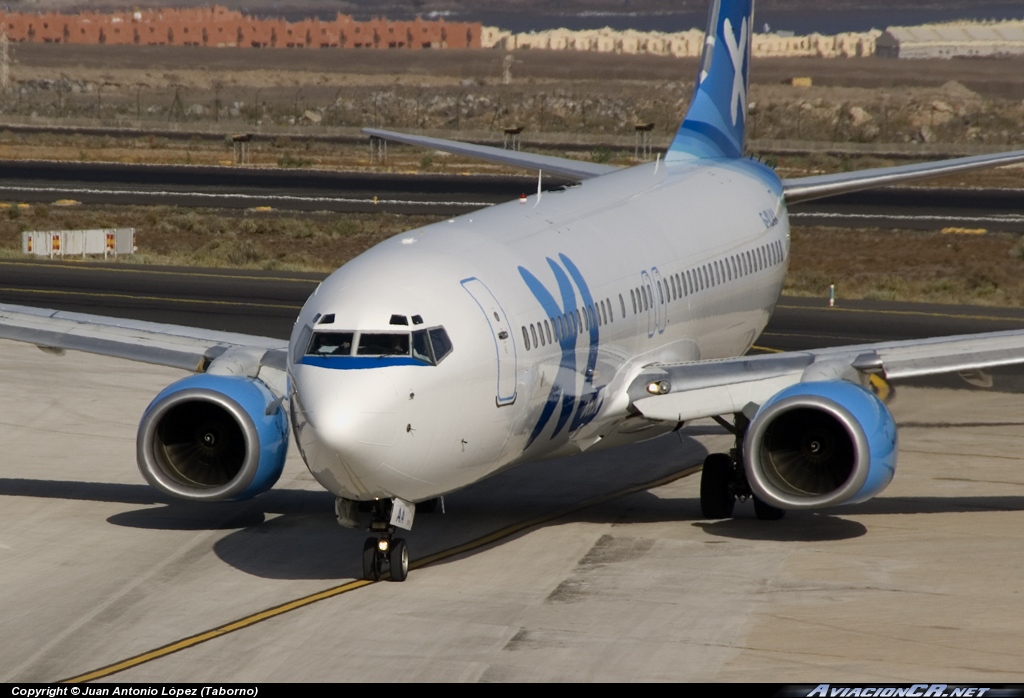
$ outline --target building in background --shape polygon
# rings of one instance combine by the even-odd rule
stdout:
[[[236,47],[271,48],[390,48],[394,49],[479,48],[482,28],[479,23],[449,22],[438,20],[391,21],[383,18],[361,21],[339,13],[334,20],[307,19],[291,22],[277,18],[257,18],[218,6],[200,8],[160,9],[117,13],[82,12],[77,14],[0,12],[0,21],[9,41],[45,43]]]
[[[537,32],[514,33],[493,27],[483,27],[482,46],[509,50],[524,49],[566,50],[658,55],[680,57],[699,57],[704,45],[704,32],[699,29],[673,33],[604,29],[575,31],[566,29],[556,29]],[[752,49],[756,57],[858,57],[875,55],[875,39],[882,33],[879,29],[860,33],[795,35],[788,33],[753,34]]]
[[[880,56],[896,58],[943,58],[989,56],[1024,54],[1024,20],[993,23],[956,23],[925,25],[913,27],[890,27],[876,40],[876,53]]]

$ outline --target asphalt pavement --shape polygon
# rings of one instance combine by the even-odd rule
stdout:
[[[385,211],[412,214],[456,215],[510,200],[536,189],[536,178],[528,175],[472,175],[457,174],[349,172],[231,167],[149,165],[105,163],[0,161],[0,201],[47,202],[66,200],[102,204],[167,205],[237,209],[265,207],[286,210],[353,212]],[[1007,189],[954,189],[911,187],[893,187],[849,194],[792,206],[790,214],[794,224],[919,229],[961,228],[1003,232],[1024,232],[1024,218],[1019,191]],[[567,185],[564,179],[544,177],[544,187],[550,189]]]

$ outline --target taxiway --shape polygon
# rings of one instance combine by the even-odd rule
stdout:
[[[874,501],[821,514],[792,513],[780,522],[759,522],[747,503],[731,521],[701,520],[695,469],[707,451],[726,448],[730,439],[710,421],[636,447],[516,468],[446,498],[446,514],[420,515],[410,539],[415,568],[405,584],[355,582],[363,534],[335,524],[330,496],[316,485],[293,450],[278,488],[248,503],[207,506],[172,501],[146,487],[133,462],[136,421],[152,396],[181,372],[71,352],[59,358],[27,346],[2,341],[0,348],[0,635],[0,681],[48,681],[75,678],[118,681],[658,681],[902,681],[933,677],[951,681],[1023,681],[1018,655],[1024,618],[1019,548],[1024,543],[1023,396],[1002,390],[900,387],[892,407],[901,428],[900,468],[894,484]],[[134,279],[152,299],[90,297],[89,272],[78,269],[63,288],[83,294],[70,309],[131,314],[249,331],[286,332],[285,312],[315,279],[297,278],[232,278],[158,276]],[[828,310],[819,302],[784,300],[761,344],[783,348],[1021,326],[1024,312],[1008,310],[863,304]],[[0,294],[8,302],[48,304],[27,282]],[[230,309],[173,298],[188,283],[193,299],[231,303]],[[287,306],[268,321],[259,303]],[[240,289],[251,282],[265,289],[257,299]]]

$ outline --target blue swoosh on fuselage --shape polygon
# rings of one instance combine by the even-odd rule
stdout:
[[[593,302],[589,287],[578,267],[564,253],[558,256],[568,273],[554,259],[546,258],[557,283],[562,301],[561,307],[542,282],[532,273],[523,266],[518,267],[520,275],[553,324],[558,317],[571,316],[572,331],[564,334],[559,341],[561,353],[558,370],[539,418],[526,444],[526,449],[537,439],[549,422],[561,401],[561,410],[557,423],[550,438],[555,438],[569,422],[570,433],[590,422],[600,408],[598,400],[602,387],[576,399],[576,343],[582,327],[577,327],[575,319],[575,312],[587,313]],[[599,327],[588,314],[589,336],[589,349],[583,383],[592,385],[598,355]],[[578,310],[573,282],[579,290],[583,307]],[[574,406],[577,411],[573,417]]]

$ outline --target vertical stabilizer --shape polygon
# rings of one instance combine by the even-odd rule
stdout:
[[[753,0],[712,0],[707,32],[694,96],[686,116],[666,154],[666,161],[706,158],[734,158],[742,156],[747,112],[748,75],[753,31]]]

